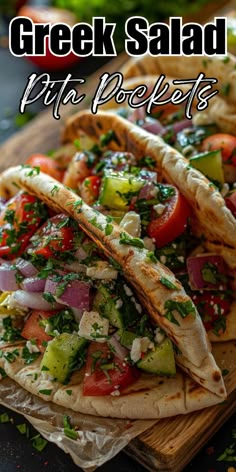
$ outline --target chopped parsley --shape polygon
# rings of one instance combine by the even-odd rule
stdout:
[[[54,304],[56,301],[52,294],[49,292],[44,292],[42,296],[43,296],[44,300],[48,302],[49,303]]]
[[[120,238],[119,243],[122,244],[127,245],[131,245],[140,248],[144,248],[144,242],[139,238],[134,238],[130,236],[124,232],[123,232],[120,234]]]
[[[95,227],[101,230],[102,232],[103,230],[103,228],[101,224],[97,222],[97,218],[95,215],[93,218],[89,220],[89,224],[90,223]]]
[[[154,252],[151,251],[147,253],[146,258],[150,261],[154,263],[157,263],[158,261],[157,257],[156,257]]]
[[[23,169],[28,169],[26,168],[30,169],[28,173],[26,175],[27,177],[31,177],[37,175],[39,175],[40,171],[40,167],[37,166],[33,167],[29,165],[21,165],[22,170]]]
[[[227,278],[224,274],[220,274],[218,270],[216,265],[210,262],[206,262],[203,266],[201,270],[202,277],[205,282],[210,283],[215,285],[219,282],[225,283],[227,282]]]
[[[113,232],[113,225],[110,223],[108,223],[105,228],[105,235],[108,236]]]
[[[8,414],[9,413],[3,413],[1,414],[0,415],[0,424],[2,424],[9,423],[10,422],[10,418]]]
[[[71,439],[76,440],[78,437],[78,432],[73,428],[72,428],[70,423],[69,418],[68,416],[64,415],[63,420],[64,432],[65,436],[66,436]]]
[[[112,140],[117,141],[117,139],[114,131],[113,130],[109,130],[106,134],[101,135],[100,139],[100,143],[101,147],[104,147],[108,145]]]
[[[35,361],[39,356],[40,354],[40,352],[32,352],[32,354],[26,346],[25,346],[22,351],[22,357],[24,360],[26,365],[28,365]]]
[[[176,319],[174,315],[175,310],[182,318],[184,318],[191,314],[191,315],[195,317],[196,315],[196,311],[194,306],[191,300],[190,300],[183,302],[179,302],[175,300],[167,300],[164,305],[164,307],[166,311],[164,316],[170,321],[175,324],[179,325],[179,323]]]
[[[37,435],[31,438],[33,448],[39,452],[42,452],[43,450],[46,446],[48,442],[47,440],[43,438],[40,434],[37,434]]]
[[[225,449],[225,450],[217,459],[217,461],[222,462],[220,461],[230,462],[234,462],[236,461],[236,457],[235,442]]]
[[[161,283],[169,289],[172,290],[178,290],[178,287],[174,284],[168,279],[164,277],[161,277],[160,280]]]
[[[139,163],[141,167],[148,167],[150,169],[155,169],[156,165],[156,160],[149,156],[145,156],[140,159]]]
[[[7,375],[5,371],[1,366],[0,369],[0,378],[3,379],[7,377]]]
[[[39,390],[39,394],[40,393],[44,395],[49,395],[47,396],[51,395],[52,391],[52,389],[41,389],[43,390]]]
[[[50,192],[52,196],[54,196],[59,192],[60,188],[56,185],[54,185]]]
[[[229,371],[228,369],[222,369],[222,376],[224,376],[228,375]]]
[[[222,85],[221,90],[221,91],[224,96],[228,96],[230,92],[230,83],[226,83]]]
[[[3,323],[3,327],[5,331],[3,335],[3,336],[0,337],[1,340],[7,342],[14,342],[22,339],[21,334],[21,330],[17,328],[13,327],[11,317],[6,317],[8,318],[4,318],[2,322]]]
[[[66,393],[70,396],[72,395],[72,391],[73,390],[69,389],[65,391],[67,392]]]

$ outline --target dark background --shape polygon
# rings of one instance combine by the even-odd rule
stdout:
[[[69,456],[52,444],[48,444],[43,452],[39,453],[33,449],[30,439],[20,434],[15,425],[25,422],[24,418],[0,406],[0,415],[7,410],[12,422],[5,424],[0,424],[0,472],[39,472],[65,472],[79,472],[79,468],[75,466]],[[0,143],[19,130],[18,115],[19,102],[29,75],[37,69],[24,59],[12,57],[7,48],[0,47]],[[230,466],[235,466],[236,462],[217,461],[217,459],[228,446],[236,442],[232,435],[232,431],[236,429],[236,416],[233,416],[187,467],[184,472],[226,472]],[[144,472],[144,468],[128,457],[125,453],[121,452],[111,461],[100,468],[100,472],[112,471],[117,472]],[[70,71],[76,77],[85,77],[100,67],[106,61],[98,58],[86,58]],[[51,78],[65,78],[67,71],[51,73]],[[39,111],[42,107],[41,103],[36,103],[29,109],[34,113]],[[31,437],[35,434],[31,426]],[[4,159],[4,155],[0,155],[0,159]]]

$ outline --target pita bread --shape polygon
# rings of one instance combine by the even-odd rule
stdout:
[[[226,207],[224,199],[218,191],[212,187],[208,179],[195,169],[189,168],[188,161],[177,151],[166,144],[161,138],[150,134],[138,127],[131,124],[122,118],[111,113],[100,112],[95,116],[85,111],[77,114],[69,120],[63,136],[65,142],[73,141],[81,131],[86,132],[98,142],[101,135],[106,133],[111,129],[116,130],[116,140],[110,143],[109,147],[115,150],[133,152],[138,159],[146,155],[150,156],[156,160],[159,180],[163,178],[168,182],[178,186],[192,206],[195,216],[192,222],[193,232],[199,237],[204,236],[206,250],[222,255],[230,269],[233,280],[233,286],[235,286],[236,274],[236,221],[230,210]],[[231,339],[235,332],[232,321],[236,316],[235,305],[233,304],[231,309],[230,316],[227,320],[227,327],[223,339]],[[221,336],[209,335],[215,342],[222,340]]]
[[[0,364],[10,378],[11,378],[27,391],[40,397],[45,401],[51,401],[66,408],[70,408],[74,411],[97,416],[122,418],[139,419],[155,419],[173,416],[180,414],[186,414],[190,412],[214,405],[222,401],[224,396],[220,397],[204,388],[196,383],[186,375],[178,371],[174,378],[166,378],[143,374],[141,376],[135,384],[122,391],[121,396],[83,396],[82,387],[83,371],[81,370],[73,374],[68,384],[64,386],[56,382],[47,379],[47,376],[42,374],[40,368],[41,356],[29,366],[25,366],[20,356],[16,361],[9,363],[4,358],[0,359]],[[45,389],[49,391],[47,395],[40,393],[40,391]],[[72,392],[69,396],[67,392],[68,389]],[[12,351],[8,348],[7,352]]]
[[[106,133],[111,130],[115,130],[116,139],[109,143],[109,148],[115,151],[124,151],[132,152],[138,160],[147,155],[156,160],[159,179],[164,179],[168,182],[177,185],[190,203],[196,216],[199,235],[204,234],[205,238],[207,239],[229,247],[232,251],[236,249],[236,221],[229,209],[226,206],[223,198],[217,189],[211,186],[209,180],[205,177],[197,170],[189,167],[189,162],[177,151],[165,143],[162,139],[157,136],[152,135],[139,127],[112,113],[102,112],[93,115],[88,111],[83,111],[75,115],[68,120],[63,136],[63,142],[73,142],[79,135],[81,131],[85,132],[91,137],[98,141],[101,135]]]
[[[107,223],[106,217],[87,205],[73,192],[42,172],[37,175],[29,175],[29,169],[19,166],[5,170],[0,177],[0,192],[2,196],[16,193],[16,186],[20,187],[39,198],[57,211],[67,213],[78,222],[81,227],[104,251],[108,256],[112,256],[121,266],[125,277],[134,288],[138,297],[154,321],[158,323],[177,346],[181,353],[177,357],[177,361],[189,371],[191,375],[212,392],[220,396],[225,396],[225,391],[222,376],[211,354],[208,340],[199,315],[197,312],[182,318],[177,309],[175,311],[175,317],[179,324],[173,323],[166,318],[165,301],[174,300],[180,303],[190,300],[181,285],[167,268],[160,263],[146,262],[147,250],[134,247],[130,245],[123,245],[119,243],[122,230],[118,225],[113,224],[113,229],[110,235],[105,235],[105,230]],[[175,290],[168,290],[159,280],[164,276],[171,278],[176,286]],[[57,188],[56,196],[54,190],[56,184]]]
[[[196,78],[200,72],[204,73],[206,77],[213,78],[217,78],[218,82],[212,87],[219,91],[219,95],[222,97],[230,104],[236,105],[236,57],[229,53],[226,60],[226,56],[216,56],[209,58],[204,58],[201,56],[161,56],[153,57],[148,55],[140,58],[133,58],[126,63],[122,70],[124,79],[129,79],[133,77],[148,75],[158,76],[161,74],[178,79],[184,78],[185,79]],[[227,93],[224,91],[227,85]]]

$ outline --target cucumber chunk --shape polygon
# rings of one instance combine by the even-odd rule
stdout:
[[[222,184],[224,183],[224,173],[223,169],[221,152],[222,151],[218,150],[208,152],[199,154],[190,158],[189,161],[190,165],[196,169],[202,172],[205,176],[211,180],[216,183],[218,182]]]
[[[174,352],[172,342],[167,338],[159,345],[155,345],[154,350],[150,351],[141,359],[137,363],[137,367],[149,373],[160,375],[175,375],[176,371]]]
[[[141,188],[145,185],[145,180],[138,178],[131,174],[127,174],[111,172],[106,174],[103,179],[103,184],[101,188],[99,200],[100,203],[108,208],[120,210],[125,210],[129,204],[133,196],[137,194]]]
[[[141,316],[137,309],[137,306],[132,300],[133,297],[126,294],[123,281],[117,281],[115,288],[110,289],[108,286],[101,284],[98,288],[94,301],[93,305],[93,309],[98,311],[101,316],[108,318],[110,323],[114,326],[118,328],[124,329],[133,324]]]
[[[58,382],[65,383],[69,380],[71,373],[77,363],[82,366],[84,360],[85,348],[88,342],[84,339],[75,334],[62,333],[49,342],[42,359],[41,364],[41,370],[46,372],[54,377]]]
[[[127,348],[131,348],[132,344],[134,340],[137,336],[137,334],[132,332],[132,331],[123,330],[119,330],[118,333],[118,334],[120,337],[120,341],[121,345]]]

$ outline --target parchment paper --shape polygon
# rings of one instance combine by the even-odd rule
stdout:
[[[116,455],[121,450],[135,437],[154,425],[158,421],[144,420],[134,420],[108,419],[81,414],[45,401],[29,393],[9,378],[6,378],[0,382],[0,403],[5,406],[23,415],[39,432],[46,439],[54,443],[71,456],[76,465],[89,472],[91,472]],[[65,436],[63,432],[63,415],[69,415],[71,425],[77,429],[80,437],[75,441]]]

